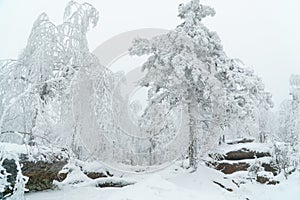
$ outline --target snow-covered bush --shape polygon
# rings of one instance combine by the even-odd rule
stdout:
[[[291,173],[295,171],[299,164],[299,155],[297,151],[295,151],[295,150],[291,144],[287,143],[280,143],[278,142],[274,144],[273,153],[273,161],[274,165],[278,168],[279,172],[281,172],[284,174],[285,178],[289,178],[288,177]]]
[[[248,177],[252,180],[256,179],[256,178],[258,174],[259,173],[263,171],[263,169],[261,165],[261,162],[259,160],[255,159],[255,162],[252,163],[248,169]]]
[[[274,135],[275,141],[279,141],[274,144],[274,158],[275,162],[280,170],[282,170],[285,176],[286,177],[299,166],[300,156],[300,75],[291,75],[290,80],[290,92],[291,98],[283,101],[280,106],[279,109],[277,122],[278,124],[276,134]]]
[[[3,164],[3,160],[5,159],[1,158],[0,163],[0,197],[1,199],[5,197],[5,194],[7,190],[10,185],[10,183],[8,181],[8,175],[9,175],[6,171],[6,169],[2,166]]]
[[[25,200],[24,193],[26,191],[25,185],[28,181],[28,177],[23,176],[22,173],[21,166],[19,162],[19,159],[17,155],[13,153],[7,153],[1,152],[0,155],[0,197],[7,200]],[[13,174],[9,174],[3,165],[4,161],[9,161],[7,160],[11,160],[15,163],[17,172],[16,171],[16,176],[15,178],[11,178],[9,177]]]

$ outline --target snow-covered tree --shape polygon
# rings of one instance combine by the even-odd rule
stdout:
[[[290,92],[291,98],[283,101],[280,105],[276,122],[277,123],[276,128],[277,128],[276,133],[273,137],[274,143],[274,153],[273,155],[275,164],[276,164],[280,171],[283,171],[286,178],[295,170],[298,165],[299,168],[300,156],[299,154],[300,150],[300,103],[300,75],[291,75],[290,80]]]
[[[45,13],[41,14],[34,23],[26,47],[20,55],[17,60],[2,62],[0,72],[1,79],[0,96],[1,100],[0,119],[0,129],[2,134],[7,133],[16,133],[25,135],[29,135],[29,144],[34,144],[34,140],[40,139],[54,143],[66,145],[66,139],[68,140],[74,132],[76,122],[73,116],[73,99],[75,90],[74,86],[77,79],[77,73],[80,69],[89,67],[95,62],[95,58],[89,51],[86,36],[89,27],[95,26],[98,20],[98,12],[94,7],[87,3],[79,4],[70,0],[66,8],[62,25],[54,25]],[[59,141],[62,137],[64,141]]]
[[[141,117],[139,121],[139,127],[141,128],[141,132],[145,132],[146,137],[148,137],[149,141],[149,165],[153,165],[158,163],[157,154],[159,154],[167,148],[169,142],[173,140],[176,135],[178,128],[175,123],[176,123],[176,117],[174,111],[170,112],[169,107],[165,102],[161,102],[158,104],[152,104],[152,106],[147,108],[147,109]]]
[[[295,149],[298,144],[299,144],[300,130],[300,76],[298,75],[292,75],[290,79],[290,86],[291,90],[290,91],[291,98],[292,99],[283,101],[281,105],[280,104],[279,119],[279,128],[278,133],[281,140],[292,145]]]
[[[241,120],[251,115],[256,106],[260,103],[265,103],[269,106],[269,95],[265,92],[261,80],[251,71],[242,66],[241,62],[227,57],[223,49],[219,38],[217,34],[208,30],[202,22],[203,18],[210,16],[214,16],[215,12],[213,8],[199,4],[199,0],[193,0],[187,3],[179,5],[179,16],[183,21],[180,25],[166,34],[155,37],[150,40],[137,38],[133,42],[133,46],[130,50],[131,55],[150,55],[146,63],[144,63],[143,68],[147,73],[140,83],[143,86],[151,88],[149,94],[149,106],[165,101],[169,102],[170,110],[181,104],[185,107],[189,121],[188,127],[190,140],[189,151],[190,166],[196,167],[198,138],[202,137],[200,133],[206,127],[208,134],[217,138],[221,131],[221,128],[228,127],[233,123],[233,120]]]
[[[222,81],[226,90],[226,123],[230,130],[234,132],[235,135],[239,137],[252,136],[258,139],[261,137],[256,135],[258,134],[263,127],[263,118],[260,117],[260,112],[268,112],[273,106],[272,98],[271,94],[265,91],[264,85],[261,79],[250,69],[245,67],[244,64],[237,60],[232,60],[228,60],[224,65],[223,69],[218,75]]]
[[[212,73],[210,70],[212,59],[215,55],[223,54],[222,47],[219,43],[219,39],[215,34],[208,31],[206,27],[202,24],[202,19],[207,16],[213,16],[215,13],[213,9],[199,4],[199,1],[195,0],[190,2],[185,5],[181,4],[179,7],[179,16],[185,21],[175,29],[164,35],[158,36],[151,40],[141,39],[137,39],[133,42],[133,46],[130,50],[131,55],[138,55],[151,54],[148,60],[143,66],[143,70],[147,70],[147,74],[141,81],[141,86],[151,87],[149,97],[151,104],[157,104],[163,101],[168,101],[171,109],[181,104],[186,108],[189,124],[188,123],[190,141],[189,152],[190,166],[196,168],[197,152],[196,138],[197,132],[197,123],[203,119],[203,115],[210,109],[209,105],[210,101],[210,86],[207,82]]]

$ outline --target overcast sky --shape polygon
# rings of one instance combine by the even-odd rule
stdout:
[[[227,53],[231,57],[241,59],[245,64],[253,68],[259,76],[261,76],[266,85],[266,89],[272,92],[276,104],[280,103],[284,98],[288,98],[289,89],[288,84],[290,74],[295,73],[300,74],[300,43],[300,0],[201,0],[202,3],[213,6],[216,10],[217,14],[215,17],[205,20],[205,24],[212,30],[217,31],[222,40],[223,45]],[[100,20],[97,27],[89,32],[88,38],[91,51],[106,40],[117,34],[128,31],[141,28],[155,28],[172,29],[180,22],[177,17],[177,6],[179,3],[186,2],[186,0],[85,0],[95,6],[100,11]],[[64,8],[68,1],[66,0],[0,0],[0,59],[9,58],[15,58],[25,45],[33,23],[40,13],[46,12],[54,23],[61,23]]]

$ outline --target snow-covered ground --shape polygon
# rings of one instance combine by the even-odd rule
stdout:
[[[300,200],[300,174],[297,172],[291,175],[288,180],[281,179],[280,185],[265,185],[255,182],[251,182],[238,186],[232,182],[232,176],[225,177],[222,173],[202,165],[199,168],[196,172],[191,173],[175,164],[168,168],[158,172],[139,175],[134,174],[123,176],[137,182],[136,184],[120,188],[99,188],[88,185],[84,186],[82,185],[65,186],[58,190],[52,190],[41,192],[26,194],[26,200],[97,200],[101,199],[110,200],[194,200],[198,199],[217,200],[243,200],[247,199],[254,200],[280,200],[284,199],[293,200]],[[229,192],[213,182],[214,181],[218,182],[227,187],[233,189],[233,192]]]

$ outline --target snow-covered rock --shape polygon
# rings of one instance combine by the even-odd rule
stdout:
[[[217,149],[209,154],[209,158],[207,164],[220,171],[227,175],[241,172],[245,172],[242,177],[243,181],[248,179],[251,180],[255,180],[260,183],[277,184],[278,182],[273,180],[272,178],[268,178],[264,175],[268,174],[271,176],[275,176],[279,174],[279,170],[280,171],[274,163],[274,160],[272,156],[272,145],[263,143],[256,143],[251,139],[243,138],[245,139],[235,141],[231,141],[230,144],[226,144],[222,145]],[[241,179],[241,177],[238,178]]]
[[[10,187],[6,190],[6,194],[12,192],[9,188],[13,188],[14,184],[15,184],[18,171],[17,168],[17,163],[19,163],[21,167],[21,173],[25,176],[29,178],[26,184],[26,188],[30,191],[40,191],[52,188],[53,186],[53,181],[58,179],[58,173],[63,167],[67,163],[68,157],[66,152],[56,149],[50,149],[43,147],[39,147],[38,151],[35,146],[30,149],[24,145],[11,144],[7,143],[0,143],[0,147],[2,151],[2,156],[5,156],[7,154],[15,154],[15,159],[12,157],[3,158],[2,166],[8,174],[8,181],[11,187]]]

